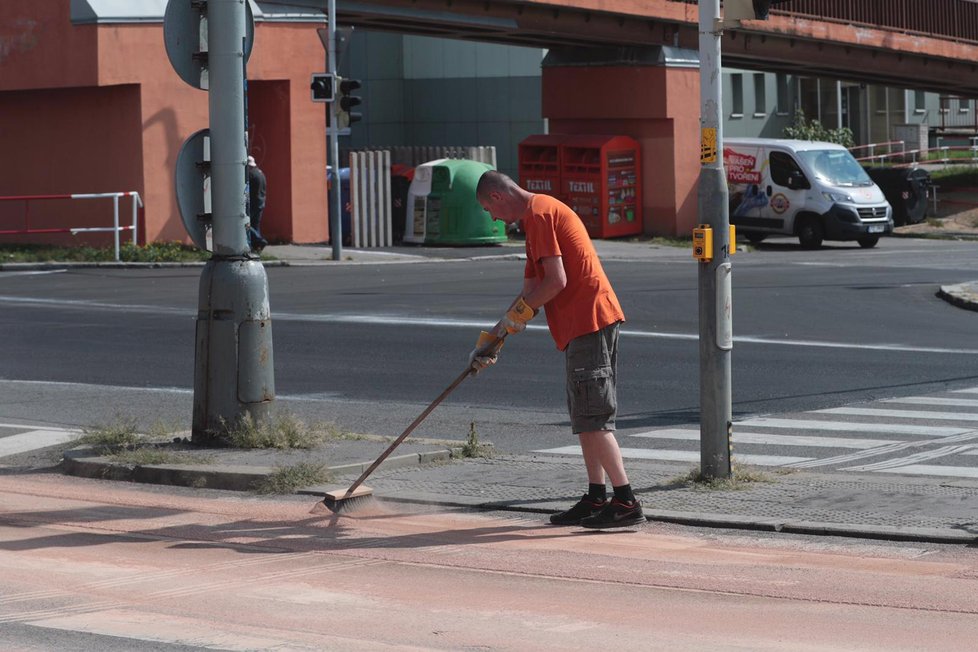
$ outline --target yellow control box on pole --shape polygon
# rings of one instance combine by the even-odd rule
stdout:
[[[708,225],[701,225],[693,229],[693,257],[700,262],[710,262],[713,258],[713,233],[712,228]]]

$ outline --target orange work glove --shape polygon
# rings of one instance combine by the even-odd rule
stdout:
[[[482,331],[475,347],[469,356],[470,364],[473,369],[476,373],[495,363],[498,358],[498,354],[503,344],[503,339],[495,336],[485,331]]]
[[[520,297],[509,309],[505,315],[500,321],[498,326],[505,329],[507,333],[512,334],[520,332],[524,330],[527,322],[534,318],[539,311],[532,308],[528,305],[523,297]]]

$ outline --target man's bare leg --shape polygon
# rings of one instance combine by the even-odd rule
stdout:
[[[579,438],[587,471],[589,482],[596,484],[605,484],[605,472],[614,488],[629,484],[618,443],[613,431],[601,430],[580,433]]]

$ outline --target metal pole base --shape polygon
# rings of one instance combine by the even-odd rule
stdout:
[[[205,266],[200,279],[196,339],[192,440],[195,444],[216,446],[228,444],[228,431],[238,425],[248,415],[256,422],[267,420],[274,397],[274,378],[271,324],[267,278],[264,267],[258,260],[213,258]]]

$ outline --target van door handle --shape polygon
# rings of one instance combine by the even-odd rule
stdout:
[[[768,185],[766,189],[766,193],[768,197],[771,197],[773,193],[772,186],[770,185]]]

